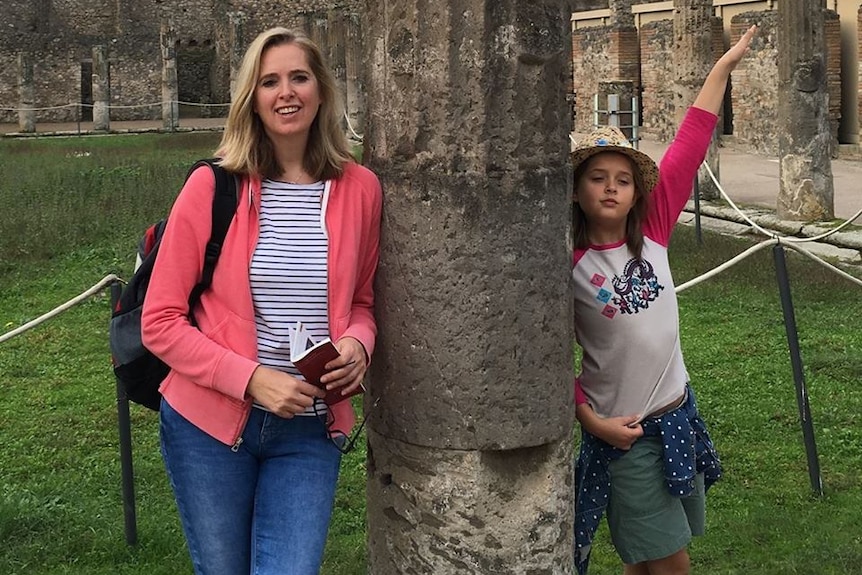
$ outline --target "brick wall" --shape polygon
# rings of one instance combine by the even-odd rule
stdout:
[[[574,132],[587,132],[592,129],[594,121],[594,96],[598,91],[598,82],[603,81],[629,81],[634,83],[636,93],[640,84],[640,75],[638,33],[635,27],[597,26],[575,30],[572,35],[573,51],[573,91],[576,95],[574,109]]]
[[[828,111],[833,142],[833,156],[837,157],[838,145],[838,135],[841,116],[842,94],[841,61],[841,36],[839,15],[829,9],[826,13],[824,30],[826,49],[827,89],[829,100]]]
[[[675,82],[672,64],[674,43],[672,20],[658,20],[641,26],[640,43],[642,66],[641,72],[643,85],[642,93],[643,133],[661,141],[666,141],[671,138],[676,128],[673,87]]]
[[[857,54],[862,55],[862,6],[860,6],[857,12],[857,25],[858,29],[856,45],[857,43]],[[859,122],[859,131],[862,132],[862,81],[861,81],[857,83],[857,106]],[[862,80],[862,57],[860,57],[857,66],[857,77]]]

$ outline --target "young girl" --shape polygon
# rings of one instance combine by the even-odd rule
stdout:
[[[632,148],[618,128],[606,127],[597,130],[573,150],[574,184],[574,242],[575,324],[578,343],[583,349],[581,372],[576,382],[576,413],[582,428],[582,444],[576,472],[576,563],[579,573],[586,573],[592,537],[606,509],[612,542],[625,565],[625,575],[687,574],[690,568],[687,546],[692,536],[704,532],[705,491],[720,475],[719,462],[697,410],[680,347],[677,302],[666,250],[675,224],[690,194],[691,185],[707,150],[731,72],[747,51],[757,28],[753,26],[716,62],[661,162],[661,169],[646,155]]]

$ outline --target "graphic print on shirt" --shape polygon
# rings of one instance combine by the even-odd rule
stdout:
[[[634,314],[649,307],[649,303],[657,299],[660,291],[664,289],[654,271],[653,265],[644,259],[632,258],[627,262],[621,275],[615,275],[611,282],[613,291],[605,287],[608,278],[600,274],[594,274],[590,281],[598,290],[595,298],[603,304],[602,315],[611,319],[618,313],[627,314]]]

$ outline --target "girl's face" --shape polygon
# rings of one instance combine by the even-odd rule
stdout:
[[[607,231],[618,231],[622,234],[619,239],[624,239],[627,216],[637,200],[633,163],[626,155],[614,152],[602,152],[589,159],[587,165],[575,187],[575,199],[583,212],[590,228],[600,228]]]
[[[308,64],[306,53],[299,45],[289,43],[269,47],[262,53],[259,76],[254,92],[254,112],[260,117],[266,133],[273,141],[290,136],[307,138],[321,103],[318,83]]]

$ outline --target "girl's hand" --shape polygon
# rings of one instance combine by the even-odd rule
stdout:
[[[622,450],[629,450],[637,439],[643,436],[643,427],[637,422],[639,417],[635,415],[630,416],[601,419],[601,423],[599,433],[593,434],[612,446]]]
[[[751,42],[757,31],[757,25],[752,25],[728,51],[724,53],[719,62],[728,66],[731,71],[736,68],[738,64],[750,49]]]
[[[367,367],[367,356],[364,348],[358,340],[352,337],[344,337],[334,343],[341,356],[329,362],[325,367],[328,373],[321,377],[321,383],[329,390],[341,388],[341,394],[348,394],[355,390],[363,381]]]
[[[584,403],[576,405],[576,416],[580,423],[588,432],[616,448],[629,450],[635,441],[643,435],[642,425],[638,424],[639,416],[635,415],[621,417],[605,418],[599,417],[588,403]]]

